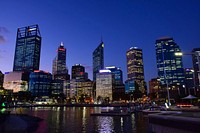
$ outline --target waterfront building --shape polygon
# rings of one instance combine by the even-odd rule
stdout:
[[[58,96],[62,94],[63,94],[64,89],[65,85],[64,87],[65,83],[64,85],[65,81],[63,80],[57,79],[53,79],[55,80],[52,80],[51,85],[51,95],[54,96]]]
[[[101,40],[101,42],[97,48],[93,51],[93,81],[96,81],[96,74],[99,73],[99,70],[104,69],[104,44]]]
[[[41,42],[41,37],[38,25],[33,25],[29,26],[20,28],[17,29],[16,46],[15,49],[14,62],[13,71],[19,71],[32,72],[35,70],[39,70],[40,60]]]
[[[136,47],[132,47],[126,52],[127,66],[127,75],[128,81],[131,81],[132,80],[138,84],[139,88],[139,89],[142,93],[146,93],[144,77],[144,73],[143,56],[142,49],[140,49]]]
[[[156,58],[157,64],[158,76],[160,79],[161,84],[163,85],[168,83],[169,85],[171,84],[180,85],[184,85],[184,81],[185,77],[184,76],[184,72],[182,58],[181,56],[176,56],[175,53],[180,52],[181,52],[181,50],[178,45],[174,42],[173,38],[162,38],[157,40],[156,41],[155,47],[156,49]]]
[[[66,95],[67,99],[72,99],[76,101],[77,102],[90,102],[90,103],[92,102],[94,97],[93,88],[93,81],[89,80],[81,81],[76,79],[72,79],[66,82],[66,88],[65,86],[66,90],[65,88],[64,93]]]
[[[111,72],[110,70],[104,69],[105,70],[100,70],[98,74],[97,72],[96,79],[96,99],[99,99],[100,96],[103,100],[104,101],[106,102],[113,101],[113,97],[114,81],[114,76]]]
[[[119,67],[113,66],[108,66],[110,67],[105,67],[106,70],[110,70],[114,77],[113,91],[112,95],[113,99],[113,101],[116,101],[125,100],[125,90],[123,82],[123,75],[122,71]]]
[[[0,89],[4,88],[3,87],[4,75],[0,70]]]
[[[61,41],[61,43],[57,50],[57,54],[53,61],[53,66],[52,71],[53,79],[58,80],[58,79],[63,80],[69,80],[70,78],[69,73],[68,75],[68,70],[66,66],[66,48],[64,48],[64,45]]]
[[[85,67],[80,64],[75,64],[74,67],[73,65],[71,71],[73,72],[71,73],[72,79],[82,80],[82,81],[87,79],[88,77],[87,78],[88,74],[86,73],[85,72]]]
[[[195,82],[194,80],[195,84],[195,89],[196,93],[200,96],[200,72],[199,67],[200,59],[199,55],[200,57],[200,48],[194,48],[192,51],[193,55],[192,53],[192,59],[194,71],[195,80],[194,78]]]
[[[194,69],[192,68],[185,68],[185,94],[190,95],[188,94],[196,95],[196,90],[194,86],[195,82],[195,76]]]
[[[176,56],[175,53],[180,52],[181,52],[181,50],[179,46],[177,45],[173,39],[173,38],[166,37],[164,38],[157,39],[155,44],[156,52],[156,57],[157,65],[158,77],[160,80],[162,87],[162,89],[166,90],[168,95],[168,100],[169,98],[169,94],[171,98],[175,97],[183,93],[184,93],[185,83],[185,79],[183,66],[182,57],[180,56]]]
[[[111,73],[113,73],[115,80],[115,85],[119,85],[123,84],[123,75],[122,71],[119,67],[113,66],[109,66],[111,67],[105,67],[105,69],[107,69],[111,71]]]
[[[28,77],[27,73],[18,71],[14,71],[16,72],[6,72],[4,76],[4,81],[3,85],[4,89],[8,90],[12,90],[15,94],[15,92],[23,91],[27,91],[28,89],[28,82],[27,78],[28,80],[27,75]]]
[[[162,90],[164,89],[161,89],[160,79],[158,78],[152,78],[149,82],[149,92],[151,99],[158,99],[165,98],[165,93],[166,95],[165,91]]]
[[[38,97],[46,96],[50,96],[51,92],[51,87],[52,77],[51,73],[39,70],[35,70],[35,71],[30,73],[29,80],[29,91],[31,91],[32,95]]]

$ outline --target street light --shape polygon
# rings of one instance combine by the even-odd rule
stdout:
[[[200,84],[200,60],[199,53],[198,52],[184,53],[180,52],[176,52],[175,55],[176,56],[190,55],[195,55],[197,59],[198,65],[198,78]],[[194,84],[194,86],[195,86],[195,85]]]

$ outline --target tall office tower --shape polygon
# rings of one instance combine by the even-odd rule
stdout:
[[[85,74],[85,67],[80,64],[74,64],[76,65],[72,66],[72,70],[71,68],[72,74],[71,73],[72,79],[83,80],[85,80],[85,78],[87,74],[86,72]]]
[[[142,49],[140,49],[136,47],[132,47],[126,52],[127,64],[127,77],[129,81],[132,80],[138,84],[139,88],[139,90],[143,93],[145,93],[146,92],[145,87],[144,74],[143,57]]]
[[[193,55],[192,53],[192,59],[194,71],[195,80],[195,84],[196,92],[197,90],[200,94],[200,69],[199,71],[200,63],[199,65],[200,61],[200,56],[199,58],[200,54],[200,48],[194,48],[192,51]]]
[[[194,77],[195,77],[194,69],[190,68],[186,68],[184,69],[185,71],[185,84],[186,86],[185,93],[189,95],[189,94],[196,95],[196,91],[194,87],[195,81]]]
[[[70,78],[68,72],[68,70],[66,66],[66,48],[65,50],[64,46],[62,42],[61,43],[57,50],[57,54],[53,61],[53,63],[52,74],[54,79],[69,80]]]
[[[41,37],[38,25],[33,25],[25,27],[19,28],[18,29],[17,31],[16,44],[14,59],[14,62],[13,71],[20,71],[31,72],[35,70],[39,70],[40,60],[41,42]]]
[[[177,52],[181,52],[181,50],[178,45],[174,42],[173,38],[161,38],[157,40],[156,41],[155,45],[156,51],[156,58],[157,64],[158,76],[160,79],[161,85],[176,85],[180,86],[184,85],[184,78],[185,80],[183,65],[181,56],[176,56],[175,53]]]
[[[96,81],[96,74],[100,72],[98,71],[104,68],[104,44],[101,40],[101,42],[97,48],[93,51],[93,81]]]
[[[111,73],[113,73],[115,81],[115,85],[119,85],[123,84],[123,76],[122,71],[119,67],[113,66],[109,66],[111,67],[104,67],[107,69],[111,71]]]

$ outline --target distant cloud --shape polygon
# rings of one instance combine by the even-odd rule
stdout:
[[[9,31],[6,27],[0,26],[0,34],[5,33],[9,33]]]
[[[0,26],[0,44],[2,44],[6,43],[5,35],[3,34],[8,33],[9,33],[9,31],[6,27]]]
[[[0,50],[0,58],[3,58],[2,54],[3,56],[6,52],[6,50]]]
[[[0,35],[0,44],[2,44],[6,43],[6,40],[4,36]]]

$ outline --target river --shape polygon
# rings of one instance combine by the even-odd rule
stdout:
[[[101,108],[99,107],[35,107],[33,108],[17,108],[12,110],[12,113],[23,114],[27,114],[29,115],[38,117],[44,119],[40,122],[39,123],[38,128],[33,132],[36,133],[148,133],[148,120],[145,116],[144,118],[141,113],[133,114],[130,116],[122,116],[124,117],[116,116],[90,116],[90,113],[99,112]]]

